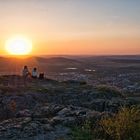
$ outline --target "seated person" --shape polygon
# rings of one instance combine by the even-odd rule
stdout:
[[[30,75],[30,73],[27,66],[24,66],[22,73],[22,75],[25,79],[26,78]]]
[[[27,66],[24,66],[23,70],[22,71],[23,81],[24,85],[27,85],[27,79],[30,74],[30,73]]]
[[[35,78],[36,79],[38,75],[37,68],[34,68],[32,71],[32,78]]]

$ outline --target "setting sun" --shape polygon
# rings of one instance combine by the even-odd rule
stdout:
[[[32,50],[32,42],[26,38],[25,37],[17,36],[12,38],[11,38],[6,41],[6,46],[5,46],[8,53],[12,55],[26,55],[30,54],[30,53]]]

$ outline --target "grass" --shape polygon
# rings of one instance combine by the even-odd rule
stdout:
[[[23,89],[24,88],[21,88],[13,86],[8,86],[0,85],[0,94],[3,95],[11,95],[16,93],[20,94]]]
[[[74,127],[72,130],[72,139],[75,140],[98,140],[96,139],[105,140],[140,140],[140,109],[137,107],[132,107],[128,108],[124,107],[120,109],[119,112],[111,117],[103,118],[100,121],[99,119],[96,123],[94,120],[89,122],[89,121],[86,122],[79,126]]]
[[[75,140],[92,140],[93,139],[93,135],[90,122],[88,121],[87,121],[81,126],[77,126],[73,128],[72,129],[72,139]]]
[[[132,107],[128,108],[121,108],[121,110],[114,116],[110,118],[102,119],[100,123],[106,135],[107,135],[111,138],[109,139],[118,140],[140,140],[140,112],[139,108],[135,107]]]

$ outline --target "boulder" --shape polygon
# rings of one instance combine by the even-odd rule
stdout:
[[[26,109],[21,111],[20,111],[16,113],[16,117],[31,117],[32,116],[32,112],[30,110]]]

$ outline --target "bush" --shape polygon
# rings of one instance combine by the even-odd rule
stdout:
[[[139,109],[135,107],[130,107],[132,108],[122,108],[117,114],[110,118],[103,119],[100,121],[100,125],[101,125],[106,136],[107,134],[111,140],[140,140],[140,111]]]
[[[106,98],[119,97],[124,97],[124,96],[120,90],[116,87],[109,86],[105,85],[99,85],[101,86],[97,86],[97,89],[100,95],[105,97]]]
[[[72,139],[75,140],[93,140],[93,135],[90,122],[88,121],[87,121],[81,126],[77,126],[72,129]]]
[[[124,108],[126,107],[120,109],[120,111],[116,114],[112,115],[108,117],[103,117],[102,119],[95,122],[94,120],[90,121],[86,121],[83,125],[75,127],[72,130],[72,136],[73,140],[98,140],[96,139],[105,140],[140,140],[140,111],[138,107],[136,107]]]

